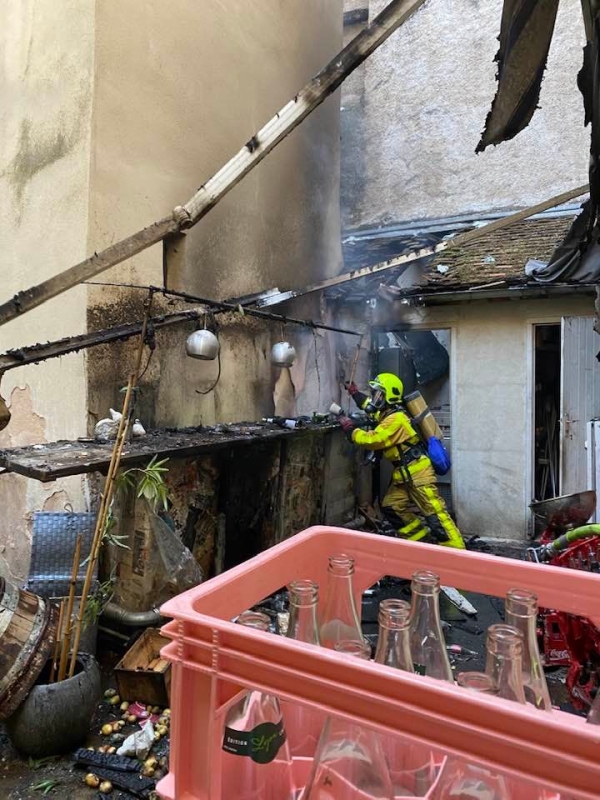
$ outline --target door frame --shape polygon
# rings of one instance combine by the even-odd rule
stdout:
[[[561,341],[562,339],[562,315],[551,315],[531,316],[526,318],[526,335],[527,339],[526,358],[526,408],[525,439],[527,443],[527,455],[525,469],[525,493],[527,528],[526,533],[529,539],[534,529],[534,519],[528,505],[534,500],[535,482],[535,449],[534,436],[535,414],[535,328],[544,325],[558,325],[561,329]],[[562,356],[561,359],[560,382],[561,402],[562,400]]]
[[[456,453],[455,421],[459,418],[457,411],[457,397],[458,393],[456,377],[458,336],[458,321],[449,322],[430,320],[411,320],[410,325],[411,330],[424,330],[428,331],[443,330],[450,330],[449,373],[450,418],[453,446],[453,452]],[[456,497],[456,489],[458,482],[453,475],[450,485],[453,512],[456,517],[458,515]],[[377,334],[384,334],[388,332],[395,332],[394,327],[390,326],[378,326]],[[374,365],[371,361],[371,370]]]

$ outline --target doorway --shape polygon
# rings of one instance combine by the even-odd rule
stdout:
[[[561,323],[534,325],[534,443],[534,500],[543,500],[560,495],[560,478],[561,474],[560,451],[561,358]]]
[[[378,334],[376,341],[376,358],[373,373],[384,372],[391,372],[399,376],[403,382],[405,394],[419,389],[444,435],[444,445],[451,455],[451,400],[450,367],[451,329],[412,329],[400,331],[390,331]],[[378,479],[376,479],[375,494],[382,498],[387,490],[391,478],[392,466],[381,459]],[[447,474],[437,478],[438,489],[450,512],[453,513],[452,492],[452,469]]]

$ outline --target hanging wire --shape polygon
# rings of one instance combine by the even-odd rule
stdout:
[[[145,375],[149,367],[150,363],[155,351],[155,348],[151,348],[145,365],[142,371],[139,376],[138,381],[138,382],[142,382],[141,381]]]
[[[216,387],[220,379],[221,375],[221,353],[219,348],[219,352],[217,357],[218,361],[218,371],[217,376],[214,382],[208,389],[204,390],[199,390],[197,389],[194,391],[200,395],[207,395],[213,391]]]

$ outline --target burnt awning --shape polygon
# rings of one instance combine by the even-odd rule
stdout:
[[[125,446],[120,464],[126,467],[146,462],[155,455],[161,458],[184,458],[213,452],[226,448],[262,443],[292,437],[322,434],[340,428],[334,423],[306,423],[301,427],[293,430],[281,428],[275,424],[251,422],[182,429],[159,429],[148,432],[143,438],[130,441]],[[44,482],[52,481],[65,476],[96,472],[104,472],[108,469],[113,447],[112,443],[102,444],[94,440],[61,441],[0,450],[0,468]]]

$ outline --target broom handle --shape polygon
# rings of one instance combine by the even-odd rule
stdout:
[[[130,374],[118,429],[104,488],[93,537],[92,546],[84,583],[78,616],[75,628],[75,637],[73,646],[69,671],[69,678],[74,675],[81,636],[85,608],[88,599],[94,572],[98,559],[106,521],[114,493],[115,483],[115,477],[118,470],[129,424],[131,398],[139,376],[153,294],[151,294],[147,303],[136,358],[134,371]]]
[[[356,347],[356,353],[355,353],[351,369],[351,371],[348,383],[352,383],[353,382],[357,366],[358,358],[359,358],[362,341],[362,334]]]

